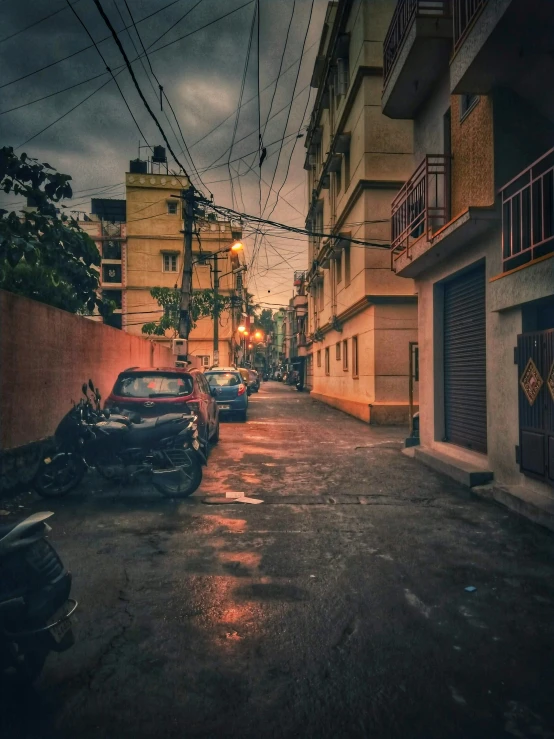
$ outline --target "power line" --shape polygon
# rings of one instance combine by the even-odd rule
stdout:
[[[42,19],[37,20],[25,27],[19,30],[12,33],[4,38],[0,39],[0,44],[20,34],[41,23],[51,18],[67,8],[63,7],[41,18]],[[82,0],[75,0],[74,5],[75,5]]]
[[[107,62],[86,25],[82,20],[75,9],[68,0],[65,1],[91,40],[95,48],[116,85],[121,96],[138,130],[142,137],[146,142],[148,144],[147,140],[142,131],[116,79]]]
[[[123,58],[128,69],[135,87],[141,99],[149,114],[154,121],[175,161],[188,178],[188,175],[185,167],[179,160],[177,156],[174,152],[164,131],[155,115],[149,105],[137,81],[130,62],[118,36],[103,8],[99,0],[93,0],[100,14],[111,33],[114,40]]]
[[[229,150],[229,155],[227,160],[231,189],[231,197],[233,208],[235,204],[235,200],[233,182],[230,166],[230,161],[238,127],[240,116],[240,112],[244,91],[248,69],[255,24],[257,13],[257,4],[255,6],[251,24],[243,73],[241,83],[239,98],[239,104],[237,110],[231,143]]]
[[[141,37],[128,4],[127,0],[124,0],[125,6],[134,26],[135,32],[141,45],[149,66],[151,72],[158,85],[161,94],[168,104],[175,120],[185,149],[192,166],[201,184],[205,186],[191,155],[185,139],[179,122],[172,105],[160,81],[154,72],[150,58]],[[192,12],[195,8],[203,2],[203,0],[198,0],[179,20],[179,22]],[[177,140],[177,138],[166,113],[165,116]],[[144,66],[141,57],[141,64]],[[160,98],[160,103],[162,102]]]
[[[88,46],[78,50],[60,59],[50,63],[40,68],[4,84],[0,85],[0,89],[9,86],[29,77],[39,73],[58,64],[94,47],[94,43]],[[182,1],[180,0],[173,0],[173,1],[143,18],[138,21],[140,23],[150,18],[177,3]],[[106,36],[98,41],[97,43],[102,43],[110,38],[110,36]]]

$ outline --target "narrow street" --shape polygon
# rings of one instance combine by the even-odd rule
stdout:
[[[74,576],[73,590],[80,603],[74,649],[50,657],[35,693],[25,696],[26,704],[8,698],[0,724],[0,736],[33,739],[134,739],[150,737],[355,737],[419,739],[494,739],[502,737],[554,737],[554,706],[550,689],[554,681],[554,542],[552,535],[496,505],[480,499],[400,453],[404,430],[370,427],[277,382],[266,382],[251,400],[248,423],[222,423],[220,444],[212,452],[202,487],[190,501],[167,501],[148,489],[107,489],[91,474],[87,486],[59,502],[33,501],[28,510],[54,510],[52,540]],[[260,506],[236,503],[208,507],[201,499],[221,491],[240,491],[264,500]]]

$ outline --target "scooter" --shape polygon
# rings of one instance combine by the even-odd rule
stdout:
[[[45,454],[34,480],[34,488],[42,497],[59,497],[67,494],[79,484],[88,468],[94,467],[105,479],[130,481],[139,477],[147,477],[159,492],[168,497],[188,497],[198,488],[202,480],[202,466],[207,463],[207,452],[200,441],[197,426],[197,417],[193,414],[171,414],[147,420],[135,416],[100,410],[101,395],[90,379],[89,381],[94,401],[88,395],[86,383],[82,387],[83,397],[64,417],[55,432],[53,448]]]
[[[74,642],[71,617],[77,608],[77,601],[69,597],[71,588],[71,574],[63,565],[57,553],[46,537],[51,527],[44,522],[54,514],[49,511],[34,514],[22,521],[0,526],[0,675],[12,681],[31,682],[38,677],[50,651],[61,652],[70,648]]]

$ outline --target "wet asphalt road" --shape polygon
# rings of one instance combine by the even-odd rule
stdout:
[[[76,647],[64,654],[51,656],[35,691],[19,697],[4,692],[0,724],[1,737],[105,739],[160,737],[315,737],[494,739],[498,737],[554,737],[554,558],[553,535],[490,503],[470,497],[462,488],[400,453],[402,430],[373,428],[277,383],[266,383],[252,400],[248,424],[222,423],[220,444],[212,453],[202,488],[193,499],[181,502],[166,501],[149,488],[108,489],[92,474],[83,490],[50,505],[24,497],[26,510],[54,509],[52,541],[74,574],[74,593],[80,601]],[[264,504],[208,507],[201,497],[228,489],[260,497]]]

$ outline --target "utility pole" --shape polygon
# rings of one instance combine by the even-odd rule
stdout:
[[[214,306],[213,310],[214,330],[213,355],[213,365],[218,367],[219,361],[219,306],[218,304],[219,288],[218,256],[216,252],[213,257],[214,263],[213,269],[214,275]]]
[[[181,289],[180,305],[179,328],[179,337],[186,340],[184,353],[188,356],[188,340],[191,324],[190,311],[192,291],[192,276],[193,272],[192,255],[192,244],[195,194],[194,189],[191,185],[187,190],[183,190],[181,195],[184,206],[184,258]]]

